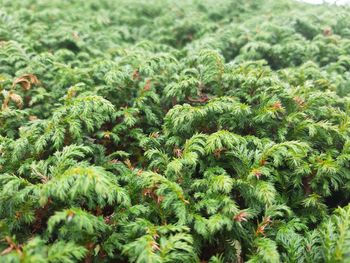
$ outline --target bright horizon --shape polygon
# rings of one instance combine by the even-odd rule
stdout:
[[[298,1],[305,2],[313,4],[332,3],[334,3],[340,5],[349,4],[350,2],[350,0],[300,0]]]

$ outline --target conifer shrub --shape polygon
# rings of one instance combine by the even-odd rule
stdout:
[[[164,262],[350,262],[350,7],[314,6],[291,1],[221,0],[153,0],[81,1],[39,0],[0,0],[0,262],[28,263],[117,262],[159,263]]]

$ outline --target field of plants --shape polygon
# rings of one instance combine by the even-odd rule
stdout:
[[[321,262],[350,262],[350,7],[310,5],[289,0],[62,0],[0,0],[0,263],[38,263],[111,262],[164,263]]]

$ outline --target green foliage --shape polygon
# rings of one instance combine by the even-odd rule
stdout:
[[[28,241],[28,242],[23,248],[19,248],[11,239],[7,238],[7,239],[14,247],[12,252],[9,250],[2,258],[2,262],[16,262],[45,262],[56,263],[60,262],[65,263],[72,263],[77,261],[83,259],[87,252],[85,248],[77,245],[71,241],[67,242],[60,241],[53,243],[50,245],[45,245],[44,241],[37,237]]]
[[[0,262],[135,262],[139,263],[168,262],[350,262],[350,99],[350,12],[349,8],[326,5],[313,6],[294,1],[228,0],[120,0],[116,1],[0,0]]]

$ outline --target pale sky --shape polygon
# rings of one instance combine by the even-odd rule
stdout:
[[[343,4],[350,4],[350,0],[302,0],[300,1],[316,4],[320,4],[324,2],[330,3]]]

